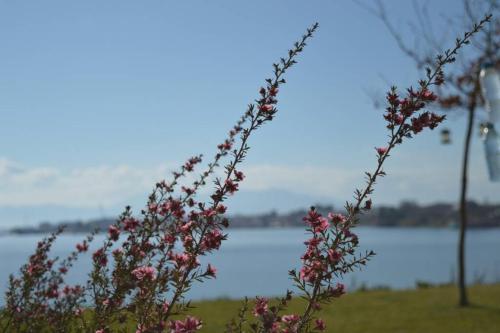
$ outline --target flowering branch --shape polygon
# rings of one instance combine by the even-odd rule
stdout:
[[[261,96],[254,104],[250,104],[245,114],[249,117],[250,124],[242,132],[239,147],[231,151],[233,159],[225,168],[225,179],[218,178],[215,181],[215,188],[209,208],[203,204],[199,205],[198,211],[191,214],[194,219],[184,225],[189,234],[185,235],[183,240],[186,251],[180,261],[186,261],[178,265],[183,271],[175,286],[175,291],[168,308],[162,320],[166,321],[174,309],[173,305],[179,300],[194,280],[215,276],[215,270],[210,264],[205,272],[200,271],[192,273],[199,265],[197,261],[198,256],[219,248],[221,241],[226,239],[226,235],[222,235],[221,230],[226,227],[228,222],[220,216],[225,212],[225,207],[221,209],[221,204],[227,196],[237,191],[239,183],[244,179],[243,173],[235,168],[244,160],[249,149],[247,142],[252,133],[265,123],[272,120],[277,111],[275,106],[277,102],[276,98],[280,85],[286,83],[282,77],[288,69],[296,63],[295,57],[300,53],[306,45],[306,41],[311,37],[318,26],[317,22],[309,29],[299,42],[295,43],[294,48],[288,52],[288,58],[281,58],[280,63],[274,64],[274,78],[266,80],[268,88],[261,88],[259,92]]]
[[[411,86],[402,99],[394,86],[387,94],[388,106],[384,115],[389,133],[389,141],[385,147],[376,148],[377,164],[374,172],[366,172],[366,186],[361,190],[355,190],[353,203],[347,202],[345,206],[346,215],[330,213],[324,218],[313,206],[304,220],[312,237],[305,242],[307,249],[302,257],[303,265],[299,272],[291,269],[290,276],[307,301],[306,307],[301,315],[294,314],[281,316],[278,311],[270,310],[267,299],[257,298],[253,312],[260,324],[255,326],[255,332],[292,332],[296,333],[324,331],[326,326],[323,320],[314,316],[323,304],[331,302],[345,293],[345,285],[334,281],[347,273],[366,264],[375,253],[370,250],[363,255],[355,256],[359,242],[358,237],[350,230],[358,224],[358,216],[372,208],[372,196],[377,178],[385,176],[382,166],[394,148],[405,140],[411,138],[426,128],[434,129],[446,118],[424,110],[427,104],[437,100],[437,95],[431,91],[431,87],[443,85],[444,81],[443,67],[448,64],[454,62],[459,49],[470,42],[471,37],[479,31],[492,17],[488,15],[473,27],[471,31],[465,33],[463,37],[456,40],[455,47],[437,56],[434,68],[426,68],[426,78],[419,81],[419,88],[415,91]],[[291,299],[288,291],[285,300]]]
[[[193,171],[195,166],[203,160],[201,155],[190,158],[178,171],[173,173],[173,180],[169,183],[162,181],[155,185],[140,219],[133,217],[131,208],[127,207],[115,223],[110,226],[104,242],[92,255],[93,267],[86,286],[62,287],[63,278],[80,253],[88,252],[93,235],[81,242],[57,271],[53,267],[54,261],[47,260],[47,254],[57,235],[53,235],[39,246],[41,254],[33,256],[31,261],[43,261],[40,274],[24,274],[26,270],[40,270],[32,262],[22,270],[23,276],[19,279],[11,277],[11,289],[7,294],[9,313],[16,317],[16,331],[35,331],[50,326],[56,331],[64,331],[79,321],[79,328],[89,332],[103,333],[120,326],[125,330],[129,316],[137,323],[137,332],[162,331],[169,328],[176,332],[189,332],[201,328],[201,321],[189,316],[184,320],[168,321],[172,315],[180,314],[189,308],[189,302],[184,302],[185,294],[193,282],[215,277],[216,269],[209,264],[206,269],[201,269],[198,258],[219,248],[226,236],[222,232],[229,222],[223,216],[227,208],[222,204],[228,196],[236,192],[245,175],[236,168],[245,158],[249,150],[248,142],[252,133],[265,123],[271,121],[276,113],[277,96],[280,85],[285,83],[283,76],[296,62],[295,58],[300,54],[318,25],[314,24],[281,62],[274,65],[274,77],[266,80],[267,86],[259,91],[260,96],[246,111],[229,132],[227,138],[219,145],[213,160],[190,187],[182,186],[180,196],[174,194],[180,179]],[[231,160],[226,164],[224,177],[215,179],[215,189],[209,203],[195,202],[197,192],[220,165],[223,158],[228,156]],[[43,285],[43,292],[33,298],[31,285]],[[84,315],[83,304],[90,304],[93,309]],[[181,252],[176,245],[177,241],[182,243]],[[11,323],[10,318],[6,323],[5,331]],[[238,147],[234,147],[239,136]]]

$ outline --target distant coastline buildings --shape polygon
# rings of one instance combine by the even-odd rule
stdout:
[[[404,202],[397,206],[380,206],[368,214],[361,216],[360,226],[391,227],[455,227],[458,220],[458,210],[453,204],[439,203],[428,205],[421,205],[411,202]],[[230,228],[269,228],[292,227],[304,227],[302,219],[307,210],[303,209],[283,214],[279,214],[275,212],[251,215],[235,215],[230,217]],[[96,229],[105,230],[116,220],[112,218],[102,218],[88,221],[66,221],[55,223],[43,222],[39,226],[14,228],[9,230],[9,234],[22,234],[49,233],[57,230],[60,226],[65,225],[65,232],[72,233],[86,233]],[[479,228],[500,227],[500,204],[481,204],[474,202],[468,202],[469,228]],[[318,210],[324,214],[334,210],[332,206],[317,206]]]

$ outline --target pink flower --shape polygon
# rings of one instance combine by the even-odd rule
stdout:
[[[386,147],[377,147],[376,150],[379,156],[381,156],[385,154],[388,150],[388,148]]]
[[[168,311],[169,307],[170,306],[168,301],[165,301],[162,306],[162,310],[164,314],[165,313]]]
[[[202,322],[196,318],[195,317],[187,316],[187,317],[184,322],[180,320],[172,321],[170,324],[171,333],[193,333],[198,330],[202,328]]]
[[[329,223],[327,219],[322,216],[313,208],[312,208],[304,219],[304,220],[308,225],[312,227],[312,228],[315,233],[324,231],[329,228]]]
[[[346,289],[344,284],[338,282],[335,288],[330,288],[330,293],[332,297],[339,297],[346,293]]]
[[[317,278],[318,279],[319,276],[318,272],[322,271],[322,266],[321,262],[317,261],[313,261],[310,265],[303,266],[300,271],[300,279],[307,282],[315,282]]]
[[[399,96],[393,91],[389,92],[388,92],[386,97],[388,102],[393,106],[397,107],[399,104]]]
[[[234,173],[236,178],[238,181],[242,181],[245,177],[246,176],[242,173],[244,172],[239,171],[235,171]]]
[[[278,88],[273,86],[273,88],[272,86],[269,90],[269,94],[272,96],[276,96],[279,91],[279,89]]]
[[[273,322],[269,331],[269,333],[293,333],[292,331],[284,330],[280,330],[281,327],[279,322]]]
[[[416,134],[420,132],[427,126],[428,122],[428,114],[426,113],[424,113],[417,118],[412,118],[411,121],[412,123],[411,128],[414,134]]]
[[[95,263],[97,263],[103,266],[107,265],[107,258],[103,248],[101,248],[94,252],[92,256]]]
[[[118,240],[120,232],[120,230],[117,226],[113,225],[110,225],[108,231],[110,239],[114,240],[114,241]]]
[[[77,249],[79,253],[86,252],[88,249],[88,245],[85,241],[82,243],[78,243],[76,246]]]
[[[148,207],[150,212],[152,213],[156,213],[158,208],[158,205],[155,203],[150,203]]]
[[[189,187],[182,186],[181,188],[183,192],[184,192],[188,195],[192,195],[194,192],[195,191],[191,188],[187,188]]]
[[[191,230],[194,225],[194,222],[192,221],[190,221],[184,224],[180,227],[180,232],[184,234],[186,234],[190,233]]]
[[[136,219],[132,218],[128,218],[123,221],[124,226],[124,230],[128,231],[130,232],[135,230],[139,224],[139,223]]]
[[[253,312],[254,316],[258,316],[266,314],[268,311],[268,299],[266,298],[256,297],[256,301],[255,306]]]
[[[217,215],[217,211],[214,209],[210,208],[208,209],[204,209],[201,213],[200,215],[205,216],[203,217],[209,218],[213,217]]]
[[[224,236],[218,229],[214,229],[214,230],[209,231],[204,237],[202,241],[202,248],[205,250],[210,250],[219,249],[221,243],[224,238]]]
[[[178,268],[186,268],[190,261],[190,256],[186,253],[178,253],[176,254],[172,254],[171,256],[171,260],[173,260],[176,264]]]
[[[336,263],[342,258],[342,254],[339,252],[332,249],[329,249],[328,252],[328,257],[331,263]]]
[[[189,172],[193,171],[194,167],[194,165],[192,163],[186,162],[184,166],[185,170]]]
[[[326,325],[323,320],[318,318],[318,319],[315,320],[315,325],[316,323],[315,328],[317,330],[322,331],[326,330]]]
[[[141,281],[146,279],[151,281],[156,279],[156,269],[150,266],[144,266],[137,268],[132,271],[132,275],[137,279],[135,280]]]
[[[34,272],[39,268],[38,265],[30,264],[29,265],[27,269],[27,272],[29,276],[33,275]]]
[[[273,110],[273,106],[270,104],[264,104],[259,106],[259,110],[263,112],[271,112]]]
[[[169,199],[167,203],[165,204],[165,208],[166,210],[171,212],[173,216],[178,218],[179,219],[183,218],[185,212],[182,205],[181,201],[172,199]]]
[[[207,275],[215,278],[216,276],[217,269],[210,264],[208,264],[206,272]]]
[[[216,208],[217,213],[222,214],[224,214],[226,212],[227,208],[227,207],[221,204],[219,204]]]
[[[298,322],[300,318],[299,316],[295,314],[290,314],[292,315],[285,315],[281,318],[283,322],[288,324],[289,323],[293,324],[294,323]]]
[[[403,116],[398,114],[398,115],[395,116],[394,121],[397,125],[401,125],[403,123],[404,119],[404,117]]]
[[[228,140],[227,139],[224,143],[217,145],[218,149],[223,150],[230,150],[232,146],[232,143]]]
[[[63,289],[63,293],[66,295],[70,294],[71,292],[71,287],[67,286],[66,285]]]
[[[183,244],[184,248],[191,248],[193,243],[193,237],[189,235],[188,235],[186,236],[185,236],[183,240]]]
[[[345,223],[347,220],[347,218],[342,214],[329,213],[328,216],[329,219],[336,225],[340,223]]]
[[[319,224],[315,227],[315,231],[318,232],[323,232],[328,229],[329,225],[329,223],[327,219],[323,217],[322,216],[319,220]]]
[[[427,89],[426,88],[423,92],[422,90],[420,94],[421,98],[425,101],[435,101],[437,99],[437,95],[436,95],[431,91]]]
[[[354,233],[350,231],[351,230],[347,228],[343,230],[344,236],[346,238],[348,238],[357,239],[357,235]]]
[[[238,184],[234,182],[230,179],[227,179],[225,182],[226,189],[229,194],[234,194],[237,190],[238,192]]]
[[[365,201],[365,204],[364,208],[368,210],[370,210],[372,207],[372,201],[373,200],[369,199]]]
[[[399,101],[400,107],[400,111],[403,116],[407,117],[411,116],[414,112],[421,108],[422,107],[417,106],[413,101],[407,98],[406,98]]]
[[[165,234],[164,239],[165,242],[170,245],[174,245],[175,241],[176,241],[176,237],[173,235],[169,233],[167,234]]]
[[[55,298],[59,297],[59,292],[57,288],[57,286],[52,286],[47,292],[47,297],[50,298]]]
[[[117,249],[113,250],[112,254],[116,257],[117,256],[119,256],[123,254],[123,248],[119,247],[121,248],[115,248]]]

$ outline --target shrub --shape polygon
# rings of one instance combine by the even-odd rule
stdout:
[[[262,126],[273,120],[277,112],[277,98],[280,88],[285,82],[284,75],[294,63],[319,25],[315,23],[284,57],[274,64],[273,75],[259,91],[259,97],[252,103],[218,146],[215,156],[191,186],[180,186],[178,182],[202,162],[202,155],[190,158],[174,175],[170,182],[162,181],[157,183],[139,217],[134,216],[131,208],[127,207],[114,224],[110,226],[105,241],[92,255],[93,266],[86,285],[65,285],[65,275],[81,253],[88,251],[93,234],[77,245],[74,250],[65,260],[49,259],[49,251],[59,232],[41,241],[28,263],[22,267],[18,276],[11,276],[2,323],[4,332],[126,332],[134,324],[136,333],[157,332],[189,333],[197,331],[203,324],[201,320],[190,316],[181,317],[189,312],[190,302],[184,298],[192,284],[216,277],[218,271],[211,265],[201,266],[199,258],[217,250],[227,237],[225,230],[229,223],[225,215],[224,199],[236,192],[245,177],[239,168],[250,148],[248,144],[250,137]],[[417,89],[411,88],[400,94],[394,86],[387,94],[387,107],[385,115],[389,137],[387,144],[376,149],[376,166],[373,172],[366,172],[366,187],[355,191],[354,201],[345,205],[346,214],[333,213],[323,216],[312,207],[304,220],[310,237],[305,241],[306,248],[300,269],[290,271],[291,278],[308,303],[302,314],[285,314],[293,292],[287,291],[284,297],[273,302],[263,297],[256,297],[250,316],[248,299],[244,304],[237,318],[227,325],[227,332],[243,332],[246,325],[254,332],[304,332],[323,331],[327,328],[317,314],[322,305],[345,294],[345,287],[336,281],[343,275],[367,263],[374,252],[357,253],[359,241],[353,230],[360,214],[371,209],[374,186],[378,178],[385,175],[382,166],[394,148],[427,128],[434,129],[445,117],[425,111],[425,107],[437,98],[431,89],[443,83],[443,66],[452,62],[458,50],[489,20],[489,15],[462,38],[457,40],[454,48],[437,57],[435,67],[427,69],[426,77],[420,81]],[[214,190],[208,202],[198,202],[196,195],[220,165],[224,165],[224,175],[214,179]]]

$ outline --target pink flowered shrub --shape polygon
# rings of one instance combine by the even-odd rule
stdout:
[[[19,276],[11,276],[6,298],[6,306],[2,314],[2,332],[89,332],[94,333],[129,332],[131,323],[136,326],[131,332],[142,333],[158,332],[193,333],[204,327],[202,320],[187,315],[191,304],[184,296],[192,285],[216,277],[217,269],[212,265],[201,265],[200,258],[218,250],[227,237],[225,231],[230,223],[225,215],[227,208],[224,204],[227,197],[236,193],[245,177],[240,167],[250,148],[247,141],[262,126],[273,120],[276,115],[279,89],[285,82],[283,76],[294,63],[319,25],[314,24],[284,57],[274,65],[273,75],[259,91],[259,95],[228,133],[211,161],[191,185],[180,186],[179,181],[202,164],[202,155],[192,157],[175,172],[170,182],[161,181],[156,184],[143,210],[135,215],[129,206],[107,231],[106,239],[92,254],[92,268],[86,285],[68,286],[64,277],[80,254],[88,251],[93,235],[78,243],[69,257],[61,261],[49,258],[48,253],[58,233],[40,242],[35,253],[21,269]],[[402,95],[393,87],[387,96],[388,107],[385,117],[390,135],[387,144],[376,149],[377,166],[373,172],[366,172],[367,182],[365,189],[355,191],[355,202],[346,204],[345,213],[332,212],[324,217],[312,207],[304,220],[309,236],[304,242],[305,250],[301,258],[302,267],[290,271],[290,276],[306,300],[306,307],[302,313],[288,313],[287,308],[292,296],[290,290],[280,299],[271,301],[258,296],[251,312],[247,303],[240,309],[238,318],[227,325],[226,332],[243,332],[246,324],[254,332],[292,333],[326,331],[325,322],[316,315],[323,305],[347,292],[338,279],[352,270],[366,264],[374,252],[357,253],[359,239],[353,230],[360,214],[372,208],[371,197],[376,180],[385,174],[381,167],[394,148],[424,129],[436,127],[445,118],[422,110],[436,98],[431,88],[442,83],[443,67],[452,61],[457,50],[490,19],[486,18],[462,39],[457,40],[456,47],[437,58],[435,69],[428,69],[426,78],[420,81],[418,89],[409,89]],[[214,190],[208,202],[197,201],[197,192],[213,178]],[[214,177],[214,171],[224,164],[224,175]]]

